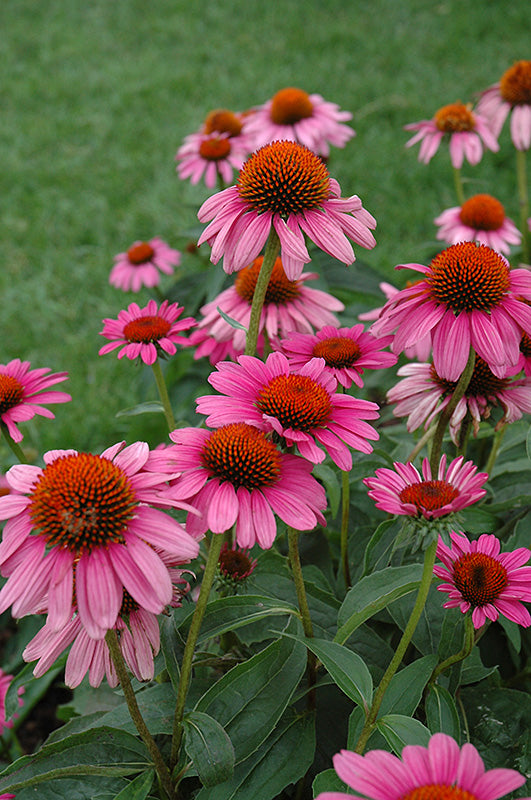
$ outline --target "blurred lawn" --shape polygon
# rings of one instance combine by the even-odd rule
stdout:
[[[99,358],[101,321],[136,299],[143,305],[148,295],[127,295],[110,287],[107,281],[114,254],[127,248],[133,240],[158,236],[181,248],[197,226],[195,211],[208,194],[176,179],[173,157],[183,137],[197,128],[209,109],[222,106],[240,110],[265,101],[278,89],[291,84],[319,94],[353,112],[357,134],[344,151],[334,151],[329,168],[341,183],[344,195],[357,193],[378,221],[377,246],[371,253],[356,251],[374,270],[389,278],[395,263],[426,260],[435,247],[433,217],[454,201],[448,158],[441,151],[427,168],[417,162],[418,148],[405,151],[403,124],[431,116],[439,106],[459,99],[465,102],[495,81],[517,58],[529,58],[529,4],[524,0],[508,4],[491,0],[481,3],[375,0],[371,3],[324,0],[278,0],[271,4],[248,1],[118,0],[3,0],[0,6],[0,56],[2,67],[0,127],[0,223],[2,244],[0,364],[18,356],[40,366],[69,371],[71,378],[64,386],[74,397],[73,403],[56,407],[57,420],[24,424],[24,445],[40,451],[56,446],[96,450],[123,437],[140,434],[127,419],[114,417],[119,409],[156,396],[149,373],[109,355]],[[505,129],[500,154],[489,154],[477,168],[465,167],[471,191],[492,191],[505,202],[510,216],[518,218],[512,171],[514,158]],[[352,266],[361,290],[364,285],[363,269]],[[9,464],[9,452],[1,449],[0,467]],[[184,374],[191,364],[185,359],[178,371]]]

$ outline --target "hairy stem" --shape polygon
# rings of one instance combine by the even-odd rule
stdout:
[[[463,184],[462,180],[461,169],[453,167],[454,185],[459,205],[462,206],[465,201],[465,196],[463,188]]]
[[[16,457],[19,463],[25,464],[29,462],[28,461],[20,445],[13,440],[4,422],[0,422],[0,431],[4,436],[6,443]]]
[[[341,558],[343,569],[345,584],[348,590],[352,584],[349,566],[348,549],[348,535],[349,521],[350,499],[350,489],[349,472],[342,470],[342,507],[341,530],[340,538]]]
[[[159,360],[158,359],[152,364],[152,368],[154,375],[160,399],[162,403],[167,424],[170,432],[176,429],[176,425],[165,381]]]
[[[299,609],[301,616],[304,633],[307,638],[313,638],[313,629],[301,565],[298,544],[298,540],[299,532],[292,527],[288,527],[288,535],[289,559],[294,582],[297,596]],[[316,682],[316,658],[312,652],[308,651],[308,682],[310,690],[308,696],[308,705],[310,709],[314,709],[316,700],[314,687]]]
[[[245,354],[254,356],[256,353],[260,325],[260,321],[267,289],[272,272],[280,247],[280,240],[275,230],[272,226],[266,243],[263,261],[258,277],[254,292],[246,341]]]
[[[450,656],[440,663],[434,670],[429,681],[429,685],[434,684],[438,676],[455,664],[456,664],[468,657],[472,651],[475,642],[474,635],[475,633],[471,614],[465,614],[465,625],[463,645],[459,652]]]
[[[432,475],[435,478],[438,473],[444,435],[453,413],[462,397],[463,397],[472,377],[475,363],[475,351],[471,346],[467,363],[455,388],[452,396],[448,404],[441,413],[433,439],[433,443],[430,458],[430,463]]]
[[[175,793],[170,773],[154,740],[141,714],[120,647],[115,629],[111,629],[106,632],[105,640],[118,676],[123,693],[126,700],[129,712],[137,730],[148,750],[153,762],[162,787],[170,800],[174,800]]]

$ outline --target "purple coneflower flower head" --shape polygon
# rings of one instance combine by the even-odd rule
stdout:
[[[450,245],[465,241],[475,241],[485,245],[505,255],[509,255],[511,245],[519,245],[521,240],[521,234],[513,221],[506,217],[503,205],[499,200],[488,194],[478,194],[471,197],[460,206],[449,208],[442,212],[434,221],[438,227],[437,238],[444,241]]]
[[[172,248],[165,242],[159,238],[154,238],[148,241],[135,241],[127,251],[115,256],[115,263],[108,280],[111,284],[124,291],[138,292],[144,286],[151,288],[159,285],[162,273],[172,275],[175,266],[179,265],[181,258],[180,252]]]
[[[503,75],[500,81],[483,92],[478,103],[478,111],[487,118],[496,136],[499,135],[506,119],[510,114],[510,131],[513,144],[519,150],[528,150],[531,145],[531,60],[521,60],[514,63]]]

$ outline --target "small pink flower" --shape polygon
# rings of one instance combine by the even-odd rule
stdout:
[[[443,138],[448,135],[451,163],[454,168],[460,169],[465,158],[473,165],[478,164],[481,159],[484,147],[496,152],[499,148],[496,136],[491,131],[487,119],[478,112],[473,112],[470,106],[458,102],[444,106],[437,111],[431,120],[424,120],[404,126],[405,130],[418,131],[406,144],[408,148],[420,141],[419,161],[427,164],[436,153]]]
[[[330,325],[325,326],[315,334],[309,334],[293,332],[280,342],[280,349],[287,357],[292,368],[297,371],[313,358],[324,358],[326,370],[332,374],[343,387],[348,388],[354,383],[359,387],[363,386],[362,376],[365,369],[377,369],[389,367],[396,363],[397,358],[394,354],[380,351],[392,341],[392,336],[379,339],[365,332],[362,323],[349,328],[345,327],[337,328]]]
[[[488,473],[477,473],[477,468],[471,461],[465,462],[463,456],[455,458],[446,469],[446,456],[443,455],[440,462],[437,477],[433,478],[428,458],[424,459],[422,466],[422,476],[412,463],[394,463],[394,470],[383,468],[376,470],[376,477],[363,478],[363,482],[369,489],[368,495],[375,501],[376,507],[393,514],[412,516],[421,516],[427,519],[434,519],[459,511],[484,497],[487,491],[482,488],[488,477]]]
[[[391,349],[398,353],[430,334],[432,339],[434,365],[440,378],[452,381],[457,380],[463,372],[472,346],[497,377],[504,377],[508,369],[519,363],[522,332],[531,333],[531,307],[527,301],[531,300],[531,271],[524,269],[511,269],[507,261],[498,253],[485,245],[464,241],[446,249],[434,257],[428,267],[418,264],[399,265],[423,273],[424,277],[411,286],[400,291],[385,305],[378,320],[372,325],[372,332],[379,337],[397,330]]]
[[[180,252],[172,248],[165,242],[159,238],[154,238],[148,241],[137,241],[126,251],[115,256],[115,264],[109,276],[109,283],[124,291],[131,290],[136,293],[144,286],[151,288],[157,286],[160,282],[160,273],[172,274],[174,266],[179,265],[181,258]]]
[[[511,245],[520,245],[521,235],[515,224],[505,216],[505,211],[502,203],[489,194],[479,194],[471,197],[461,206],[449,208],[440,214],[434,221],[439,228],[437,238],[449,244],[456,244],[463,241],[475,241],[485,245],[505,255],[509,255]]]
[[[120,310],[117,319],[103,319],[104,327],[100,334],[111,341],[99,350],[100,356],[122,346],[118,355],[119,359],[126,357],[133,360],[139,357],[145,364],[152,365],[162,354],[174,355],[177,349],[175,343],[187,344],[188,340],[179,334],[197,324],[194,319],[189,317],[176,321],[184,309],[176,303],[169,304],[165,299],[158,308],[156,301],[151,299],[143,309],[135,303],[131,303],[127,310]]]
[[[333,758],[334,767],[340,779],[355,791],[355,797],[362,796],[371,800],[402,800],[406,798],[444,798],[448,800],[462,800],[467,797],[477,800],[496,800],[522,786],[527,779],[515,770],[503,768],[485,770],[482,759],[474,746],[467,742],[460,748],[454,739],[444,733],[436,733],[431,737],[427,748],[419,745],[407,745],[402,751],[401,758],[382,750],[372,750],[363,755],[343,750]],[[342,792],[325,792],[319,794],[315,800],[351,800],[353,795]]]
[[[50,387],[69,378],[67,372],[50,373],[49,368],[30,369],[30,362],[14,359],[6,364],[0,364],[0,420],[5,425],[10,436],[17,443],[23,440],[23,436],[16,425],[21,422],[29,420],[38,415],[52,419],[55,415],[41,404],[46,403],[65,403],[72,399],[70,394],[58,391],[49,391]]]
[[[304,273],[296,280],[288,280],[282,265],[281,259],[277,257],[267,289],[260,321],[260,332],[265,331],[270,341],[286,336],[291,331],[310,333],[313,329],[328,325],[339,324],[334,312],[344,310],[344,305],[329,293],[306,286],[306,282],[319,277],[314,273]],[[249,325],[252,301],[263,257],[259,256],[251,265],[238,272],[234,285],[225,290],[212,301],[201,308],[202,317],[189,339],[189,344],[198,345],[195,358],[207,355],[213,365],[222,360],[233,359],[242,354],[245,348],[245,331],[232,326],[220,315],[218,308],[245,328]]]
[[[275,140],[288,140],[297,142],[325,157],[329,155],[329,144],[342,148],[355,135],[355,131],[344,123],[352,118],[352,113],[345,111],[341,111],[337,105],[326,101],[318,94],[308,94],[303,90],[293,87],[287,87],[276,93],[274,97],[244,118],[244,131],[253,140],[253,149],[257,149]]]
[[[510,126],[511,138],[514,145],[518,150],[528,150],[531,146],[531,60],[521,60],[516,62],[505,72],[500,81],[483,92],[478,103],[478,112],[487,118],[496,136],[500,134],[506,118],[511,115]]]
[[[531,625],[531,616],[521,601],[531,602],[531,566],[526,566],[531,556],[531,550],[522,547],[508,553],[500,553],[500,541],[492,534],[483,534],[475,541],[470,541],[463,532],[452,532],[450,536],[452,544],[449,548],[440,538],[437,547],[437,556],[445,566],[434,565],[434,574],[446,582],[437,586],[437,590],[449,594],[449,600],[444,605],[445,609],[459,607],[464,614],[472,608],[472,620],[475,628],[480,628],[487,620],[496,621],[500,613],[509,619],[524,627]]]
[[[242,141],[223,133],[212,132],[212,133],[197,133],[187,136],[176,154],[177,170],[180,179],[185,180],[189,178],[192,185],[197,184],[203,177],[205,184],[209,188],[213,188],[220,179],[225,184],[231,183],[234,170],[239,171],[248,155],[249,151]]]
[[[531,413],[531,378],[513,378],[522,369],[519,365],[511,369],[505,378],[496,377],[483,360],[477,357],[472,377],[463,397],[458,403],[450,419],[449,428],[452,439],[457,445],[462,423],[468,412],[471,416],[474,435],[477,435],[481,420],[489,418],[493,407],[501,407],[504,415],[496,427],[521,419],[523,413]],[[398,417],[408,416],[407,428],[410,433],[423,425],[426,430],[449,403],[458,381],[449,381],[441,378],[430,363],[405,365],[398,370],[398,376],[406,376],[387,392],[388,403],[397,403],[393,414]]]
[[[48,610],[48,623],[53,630],[58,631],[72,618],[74,585],[80,621],[91,638],[102,638],[116,623],[125,590],[139,606],[154,614],[159,614],[172,598],[172,584],[165,557],[182,564],[197,556],[198,544],[175,519],[154,507],[163,504],[159,497],[171,475],[145,469],[150,453],[147,443],[138,442],[127,447],[121,442],[96,455],[69,450],[54,450],[44,455],[45,466],[16,465],[6,474],[14,492],[0,498],[0,519],[7,520],[0,545],[0,563],[3,575],[9,578],[0,592],[0,613],[11,606],[15,618]]]
[[[323,359],[311,359],[297,374],[291,370],[288,360],[281,352],[270,354],[265,363],[252,356],[240,356],[235,364],[222,361],[208,379],[212,386],[225,396],[203,396],[197,399],[197,412],[208,414],[207,423],[214,427],[225,425],[237,419],[283,437],[288,446],[296,444],[302,456],[314,463],[321,463],[326,455],[316,444],[321,444],[341,470],[351,470],[353,460],[348,446],[365,453],[373,452],[368,440],[378,440],[379,434],[365,420],[379,417],[377,404],[336,393],[337,380],[328,373]]]
[[[175,445],[169,456],[173,463],[181,472],[181,476],[172,482],[166,493],[173,500],[186,500],[199,511],[200,515],[188,514],[187,529],[192,535],[199,535],[209,529],[219,535],[236,524],[236,540],[241,547],[248,548],[256,544],[265,549],[271,548],[276,535],[275,513],[287,524],[298,530],[311,530],[318,524],[326,524],[322,512],[326,507],[326,496],[323,488],[311,474],[312,465],[297,456],[280,453],[276,445],[260,430],[243,422],[232,422],[213,431],[197,428],[184,428],[173,431],[170,436]]]
[[[19,716],[15,713],[8,721],[6,718],[6,714],[5,701],[7,693],[14,676],[6,674],[0,667],[0,737],[2,736],[6,728],[13,728],[14,720]],[[24,687],[18,687],[18,702],[20,708],[24,704],[21,696],[24,692]]]
[[[361,246],[371,250],[376,243],[371,231],[376,225],[376,221],[363,207],[359,197],[341,198],[339,183],[330,177],[327,168],[319,157],[305,146],[289,141],[276,141],[262,147],[251,155],[244,164],[236,184],[210,197],[199,209],[198,217],[201,222],[212,220],[199,237],[198,246],[206,241],[212,246],[211,261],[215,264],[224,256],[224,269],[229,274],[248,266],[261,252],[273,227],[280,240],[280,255],[288,280],[299,280],[304,264],[311,260],[304,239],[305,234],[322,250],[347,265],[354,262],[355,256],[349,238]]]

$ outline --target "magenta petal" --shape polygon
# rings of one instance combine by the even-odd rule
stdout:
[[[143,607],[155,614],[161,613],[164,607],[171,602],[173,592],[169,573],[163,562],[150,546],[134,535],[125,535],[126,545],[113,544],[109,548],[109,556],[114,570],[131,596]]]

